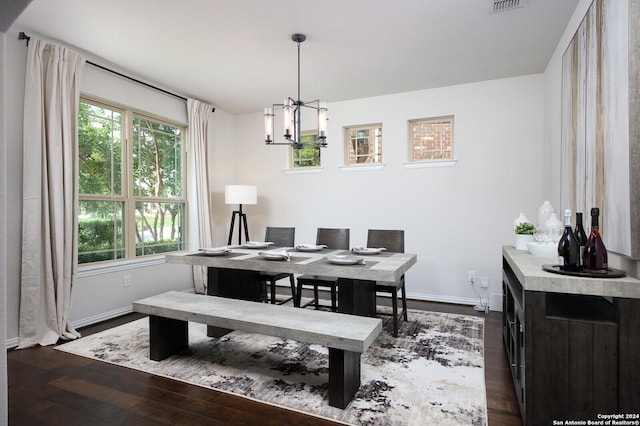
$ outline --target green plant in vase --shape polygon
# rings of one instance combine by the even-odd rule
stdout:
[[[527,222],[523,222],[518,224],[515,229],[515,233],[519,235],[534,235],[534,234],[536,230],[535,226],[531,223]]]
[[[535,226],[531,223],[527,222],[523,222],[516,225],[515,230],[515,248],[518,250],[528,250],[528,243],[534,241],[534,234],[536,230]]]

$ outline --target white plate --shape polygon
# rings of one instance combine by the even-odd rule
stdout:
[[[326,245],[316,245],[302,244],[304,245],[299,245],[294,248],[298,251],[305,252],[310,252],[319,251],[326,247]]]
[[[289,260],[289,256],[285,253],[264,252],[260,252],[259,255],[260,256],[268,260]]]
[[[268,247],[268,246],[274,244],[271,242],[265,242],[249,241],[243,245],[245,246],[243,247],[250,249],[259,249]]]
[[[199,250],[202,254],[206,255],[215,256],[221,256],[231,252],[231,250],[227,248],[200,248]]]
[[[342,255],[338,255],[334,256],[329,256],[324,259],[333,264],[346,265],[365,264],[363,259],[359,257],[354,256]]]
[[[371,248],[355,247],[357,248],[352,248],[352,252],[363,255],[375,255],[381,253],[382,251],[386,251],[386,249],[384,248]]]

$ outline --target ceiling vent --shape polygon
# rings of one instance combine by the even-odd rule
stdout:
[[[494,13],[508,11],[517,8],[522,7],[526,4],[526,0],[492,0],[492,12]]]

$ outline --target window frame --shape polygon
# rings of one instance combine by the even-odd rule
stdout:
[[[116,265],[121,264],[155,261],[159,257],[170,252],[165,252],[149,254],[137,254],[138,248],[136,241],[137,215],[136,204],[140,202],[145,203],[175,203],[182,204],[182,215],[180,223],[181,227],[180,233],[182,238],[176,242],[183,247],[175,252],[184,251],[188,246],[189,225],[188,220],[187,153],[187,140],[188,126],[184,124],[149,113],[136,108],[82,94],[80,98],[80,102],[119,112],[121,116],[121,142],[122,156],[121,185],[122,191],[121,195],[79,194],[79,202],[86,201],[102,201],[121,202],[123,206],[122,213],[125,222],[123,226],[125,250],[125,255],[121,258],[82,263],[78,263],[78,267],[88,270],[105,267],[112,268]],[[133,121],[135,117],[146,120],[181,129],[181,169],[182,173],[181,192],[181,197],[168,198],[164,197],[151,197],[135,195],[134,169],[134,125]]]
[[[346,167],[359,167],[383,165],[383,160],[382,156],[383,150],[383,126],[381,122],[379,123],[374,123],[361,125],[345,126],[343,129],[344,162]],[[365,136],[368,140],[374,139],[374,147],[373,152],[367,154],[366,158],[372,158],[373,161],[356,162],[352,163],[350,159],[354,158],[365,157],[357,155],[351,157],[351,140],[352,142],[351,132],[353,131],[357,132],[362,130],[375,131],[379,130],[380,135],[371,135]]]
[[[408,147],[408,165],[418,165],[422,164],[427,165],[436,165],[440,163],[446,164],[455,163],[454,151],[455,123],[455,116],[454,114],[440,116],[421,118],[408,120],[407,125]],[[415,124],[431,124],[446,121],[450,121],[451,135],[450,157],[446,158],[426,158],[414,159],[415,145],[414,141],[415,133],[413,129]],[[438,144],[440,152],[443,152],[443,139],[442,132]],[[435,152],[438,150],[434,150],[430,152]],[[428,152],[428,150],[422,150]]]

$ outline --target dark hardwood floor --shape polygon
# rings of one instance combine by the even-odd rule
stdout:
[[[334,425],[334,422],[256,402],[246,399],[125,368],[57,351],[52,347],[39,347],[22,350],[9,350],[7,356],[9,404],[9,425],[83,425],[129,425],[133,426],[156,425]],[[501,313],[493,312],[488,315],[474,311],[473,307],[416,301],[409,301],[409,308],[472,315],[485,316],[485,367],[487,402],[489,425],[522,425],[502,339]],[[88,335],[139,318],[139,314],[131,314],[84,328],[81,334]]]

